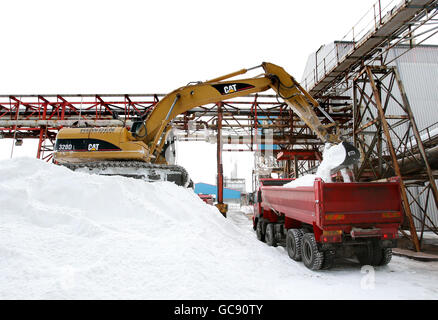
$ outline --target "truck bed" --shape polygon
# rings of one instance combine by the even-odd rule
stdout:
[[[313,187],[302,187],[292,188],[273,186],[261,186],[262,206],[285,215],[286,219],[290,219],[311,225],[315,225],[321,229],[326,230],[341,229],[346,232],[351,232],[353,227],[360,228],[374,227],[383,228],[387,225],[401,223],[402,213],[399,182],[347,183],[325,183],[320,179],[316,179]]]

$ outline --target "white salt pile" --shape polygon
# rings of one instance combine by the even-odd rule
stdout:
[[[76,172],[35,159],[13,159],[0,162],[0,299],[215,299],[236,298],[241,299],[290,297],[290,285],[283,280],[286,274],[292,275],[294,285],[305,288],[300,276],[296,280],[293,274],[305,267],[291,263],[283,251],[273,250],[257,240],[247,217],[242,217],[247,223],[245,230],[235,225],[232,219],[225,219],[214,206],[205,204],[191,189],[186,189],[169,182],[148,183],[140,180],[117,176],[102,176]],[[269,275],[274,269],[276,275],[269,278],[278,285],[272,287],[266,279],[259,276],[259,272]],[[258,272],[250,272],[257,263]]]
[[[282,247],[273,248],[257,240],[250,220],[245,216],[229,212],[228,219],[223,218],[215,207],[206,204],[192,191],[167,182],[153,183],[117,176],[108,177],[75,172],[34,159],[13,159],[0,162],[0,299],[258,299],[433,299],[437,297],[438,276],[434,262],[426,264],[397,257],[389,266],[376,270],[377,283],[374,290],[361,289],[364,274],[349,265],[329,272],[312,272],[302,264],[291,260]]]

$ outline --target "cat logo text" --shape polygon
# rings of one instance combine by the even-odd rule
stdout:
[[[99,144],[89,144],[88,147],[88,151],[98,151],[99,147]]]

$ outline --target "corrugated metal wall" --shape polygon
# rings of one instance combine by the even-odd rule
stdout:
[[[337,49],[335,43],[331,43],[326,45],[321,46],[318,50],[310,55],[307,62],[302,79],[302,85],[307,88],[320,80],[325,76],[326,72],[333,68],[338,62]],[[314,67],[317,66],[317,68]]]
[[[438,122],[438,46],[421,46],[411,50],[397,59],[391,64],[397,67],[406,90],[419,130],[421,130],[437,122]],[[390,57],[395,58],[409,49],[405,46],[399,46],[390,51]]]
[[[408,47],[399,46],[390,51],[390,55],[391,59],[400,56],[391,65],[396,66],[399,71],[402,80],[418,127],[420,131],[430,126],[437,127],[438,119],[438,46],[424,46],[415,48],[407,52]],[[426,221],[426,225],[438,225],[438,211],[431,194],[427,200],[427,191],[419,196],[419,201],[422,207],[428,201],[427,215],[433,221]],[[417,204],[411,206],[414,215],[421,220],[425,218]],[[411,192],[416,198],[421,192],[424,187],[409,187]],[[422,223],[416,219],[414,219],[415,226],[420,230]],[[401,127],[396,130],[400,135],[405,129]],[[390,112],[396,106],[391,106]],[[412,197],[408,195],[409,200],[412,201]],[[400,57],[405,51],[406,53]]]
[[[429,204],[427,210],[427,215],[430,220],[426,220],[426,225],[432,226],[433,225],[438,226],[438,210],[434,203],[433,196],[430,192],[429,199],[427,199],[428,195],[427,191],[421,194],[418,199],[421,206],[425,206],[427,200]],[[415,205],[411,205],[412,214],[420,220],[414,219],[414,223],[417,229],[420,230],[422,225],[421,220],[425,219],[424,215],[422,211],[417,204],[413,204]],[[414,197],[418,197],[419,194],[423,191],[424,187],[409,187],[409,191],[411,192]],[[408,194],[409,201],[412,201],[412,196]],[[436,184],[438,184],[438,180],[435,180]],[[427,227],[425,230],[427,231]]]

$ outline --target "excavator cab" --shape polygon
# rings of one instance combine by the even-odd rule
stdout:
[[[131,127],[130,131],[134,136],[138,137],[139,135],[140,130],[144,127],[144,120],[140,119],[142,118],[137,118],[135,119],[134,119],[132,124]],[[145,133],[146,135],[146,130]]]

